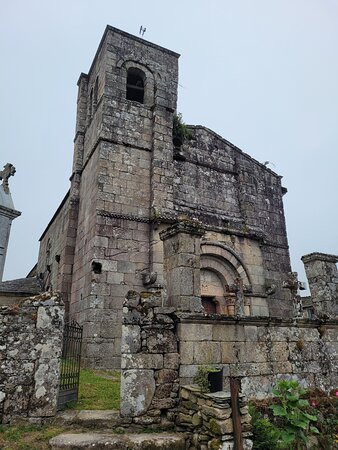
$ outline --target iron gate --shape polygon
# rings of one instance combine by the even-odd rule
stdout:
[[[81,355],[82,334],[83,328],[73,320],[72,322],[65,324],[64,330],[63,343],[62,356],[60,370],[60,377],[58,401],[58,409],[60,409],[66,404],[71,401],[77,401],[78,397]]]

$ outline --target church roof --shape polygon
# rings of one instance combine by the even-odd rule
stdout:
[[[40,281],[37,277],[32,277],[28,278],[24,278],[5,281],[0,283],[0,295],[5,293],[20,294],[34,295],[38,294],[42,292],[42,287]]]

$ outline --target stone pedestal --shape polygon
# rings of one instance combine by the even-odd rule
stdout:
[[[204,311],[201,303],[200,270],[200,240],[204,233],[199,222],[187,221],[182,221],[175,224],[159,234],[163,242],[164,260],[164,283],[169,305],[183,311],[198,312]]]
[[[21,212],[15,210],[13,202],[8,187],[6,189],[6,185],[2,184],[0,187],[0,283],[2,280],[3,274],[6,256],[9,239],[10,232],[12,221],[17,217],[21,215]]]
[[[212,393],[203,393],[197,385],[187,385],[180,388],[180,403],[176,422],[178,427],[188,431],[192,438],[192,447],[197,450],[207,449],[231,450],[235,448],[234,443],[234,432],[231,403],[231,394],[223,391]],[[251,416],[249,415],[246,397],[240,394],[238,399],[242,434],[243,440],[243,450],[251,450],[253,444],[251,439],[252,435]]]
[[[308,279],[312,302],[315,316],[319,318],[335,318],[338,314],[338,273],[337,268],[338,256],[321,253],[312,253],[301,257],[304,264],[306,273]]]

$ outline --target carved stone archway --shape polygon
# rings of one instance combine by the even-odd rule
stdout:
[[[215,312],[221,314],[232,315],[237,314],[241,315],[244,314],[244,292],[251,292],[252,288],[251,278],[243,262],[240,257],[234,250],[222,243],[206,241],[202,241],[201,246],[201,296],[207,312],[212,311],[212,306],[210,302],[215,302]]]

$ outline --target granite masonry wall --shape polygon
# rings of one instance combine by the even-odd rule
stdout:
[[[271,394],[271,389],[278,378],[293,378],[299,380],[302,385],[329,391],[337,387],[338,383],[338,325],[336,321],[296,320],[284,320],[257,318],[234,319],[223,317],[192,316],[187,314],[181,316],[178,326],[178,334],[180,349],[180,384],[191,384],[199,366],[209,365],[223,368],[224,384],[224,389],[228,390],[229,377],[241,377],[242,393],[250,398],[263,398]]]
[[[303,387],[320,389],[328,392],[337,387],[338,377],[338,323],[333,320],[285,320],[274,318],[231,317],[184,312],[177,307],[163,307],[160,292],[141,292],[129,291],[124,304],[121,351],[122,355],[121,416],[137,425],[166,427],[176,425],[180,431],[187,431],[193,448],[205,449],[206,441],[213,441],[215,448],[233,449],[233,434],[232,413],[229,402],[230,377],[238,380],[240,389],[242,430],[246,448],[251,448],[250,437],[250,422],[245,403],[246,399],[262,399],[272,395],[272,389],[278,379],[297,379]],[[202,394],[194,379],[200,367],[206,366],[222,369],[223,383],[222,391],[214,394]]]
[[[53,416],[56,412],[59,383],[59,369],[61,356],[64,320],[64,306],[59,296],[48,293],[22,300],[19,304],[0,307],[0,423],[10,423],[23,418],[38,423],[42,419]]]
[[[205,226],[210,236],[218,232],[218,241],[229,242],[237,251],[251,275],[256,279],[253,292],[258,300],[253,306],[265,306],[266,313],[262,307],[260,313],[283,317],[292,315],[292,305],[289,292],[283,288],[283,281],[291,270],[282,197],[286,191],[282,188],[281,177],[209,129],[199,126],[191,126],[192,139],[186,141],[181,150],[181,157],[175,160],[174,196],[176,209],[200,220]],[[254,261],[249,246],[258,247]]]
[[[122,339],[121,352],[122,359],[121,384],[121,415],[127,418],[132,418],[134,424],[148,425],[155,424],[166,427],[175,423],[175,414],[178,403],[178,393],[179,389],[178,378],[179,358],[175,318],[175,308],[163,307],[161,297],[158,293],[143,292],[139,294],[130,290],[124,303],[123,314]]]

